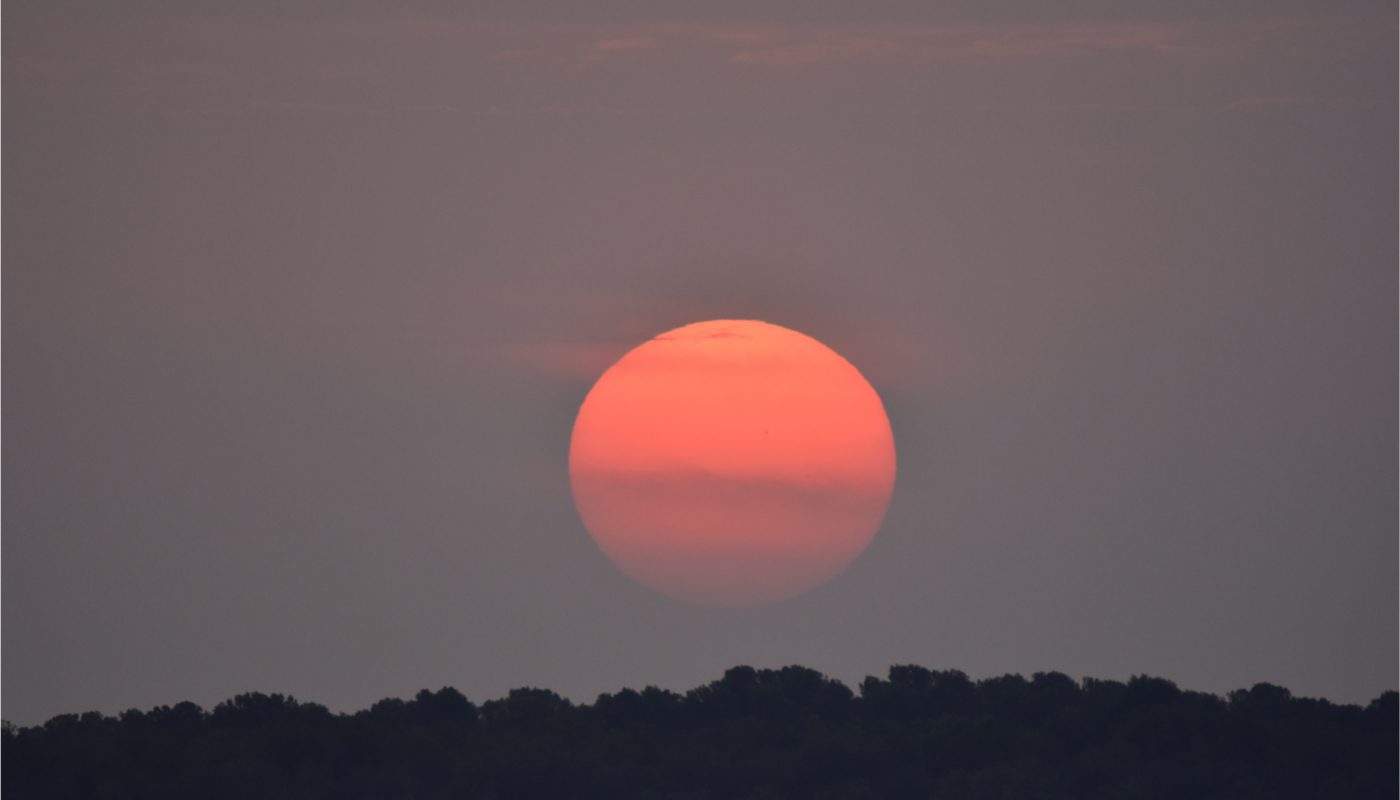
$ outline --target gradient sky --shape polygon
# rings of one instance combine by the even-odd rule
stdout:
[[[4,3],[3,717],[27,725],[61,712],[215,702],[245,690],[280,691],[343,710],[448,684],[481,701],[530,684],[583,700],[625,686],[693,687],[735,664],[804,664],[851,682],[903,661],[983,675],[1046,670],[1119,679],[1144,672],[1217,693],[1264,680],[1341,701],[1363,701],[1397,684],[1396,10],[1393,2],[651,3],[306,3],[10,2]],[[626,350],[663,330],[706,318],[761,318],[817,337],[856,364],[885,399],[899,452],[900,476],[885,528],[838,579],[787,603],[741,611],[695,607],[651,592],[617,571],[586,534],[571,503],[566,465],[571,424],[591,381]]]

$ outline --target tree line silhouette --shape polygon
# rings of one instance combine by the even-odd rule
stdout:
[[[1262,683],[1223,697],[1184,690],[1161,678],[1077,681],[1056,672],[973,681],[964,673],[895,665],[884,679],[866,678],[856,692],[816,671],[796,666],[775,670],[734,667],[719,680],[681,694],[652,687],[600,695],[592,705],[572,703],[551,691],[528,687],[477,705],[452,688],[419,692],[412,700],[386,699],[357,714],[340,714],[278,694],[241,694],[206,711],[189,702],[108,716],[98,713],[64,714],[32,728],[4,725],[0,785],[6,800],[29,798],[270,798],[638,798],[680,800],[795,798],[846,800],[873,798],[1144,798],[1395,798],[1400,788],[1397,693],[1388,691],[1364,707],[1294,697],[1284,688]]]

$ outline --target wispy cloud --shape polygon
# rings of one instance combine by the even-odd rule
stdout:
[[[562,342],[523,343],[498,346],[491,351],[497,360],[507,364],[520,365],[532,370],[563,377],[594,380],[630,349],[630,345]]]
[[[4,55],[15,93],[106,92],[125,104],[186,113],[382,112],[423,110],[468,114],[533,113],[562,105],[592,113],[609,110],[582,92],[620,66],[670,73],[670,80],[714,71],[718,80],[746,80],[749,73],[800,74],[811,69],[863,67],[893,70],[934,70],[951,64],[967,74],[980,70],[1027,69],[1130,55],[1146,59],[1199,63],[1262,59],[1328,59],[1359,52],[1382,52],[1393,45],[1392,33],[1365,21],[1277,19],[1227,22],[1005,22],[976,24],[756,22],[508,22],[407,15],[353,18],[283,20],[275,24],[247,19],[117,20],[105,25],[56,25],[11,43]],[[657,104],[625,104],[628,110],[653,109]],[[533,100],[520,86],[538,89]]]
[[[661,46],[661,40],[654,36],[642,35],[640,36],[625,36],[603,39],[592,43],[593,52],[606,53],[652,50]]]
[[[730,57],[734,62],[786,67],[861,60],[915,65],[941,63],[982,64],[1052,58],[1073,58],[1118,51],[1139,51],[1164,56],[1177,56],[1198,52],[1202,47],[1190,43],[1190,32],[1182,26],[1169,24],[1061,25],[1019,26],[872,26],[808,27],[774,26],[750,29],[737,37],[732,31],[713,38],[736,46]]]

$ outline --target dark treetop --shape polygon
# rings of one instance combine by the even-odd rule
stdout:
[[[206,711],[189,702],[110,717],[97,713],[59,715],[41,726],[3,730],[3,792],[7,800],[50,798],[922,798],[1394,798],[1397,794],[1397,694],[1388,691],[1364,708],[1294,697],[1285,689],[1265,683],[1221,697],[1183,690],[1163,678],[1136,677],[1126,683],[1089,679],[1079,683],[1056,672],[973,681],[962,673],[896,665],[885,680],[866,678],[857,693],[813,670],[732,668],[721,679],[681,695],[652,687],[601,695],[593,705],[575,705],[548,690],[525,688],[477,706],[452,688],[420,692],[410,701],[388,699],[350,715],[281,695],[243,694]]]

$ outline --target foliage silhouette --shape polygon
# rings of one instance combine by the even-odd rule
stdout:
[[[862,682],[859,694],[815,671],[796,666],[770,671],[736,666],[718,680],[681,695],[653,687],[601,695],[592,705],[576,705],[550,691],[526,687],[477,706],[453,688],[420,692],[410,701],[387,699],[355,714],[340,714],[281,695],[241,694],[207,712],[188,702],[110,717],[95,713],[60,715],[37,727],[4,726],[0,786],[6,798],[486,798],[646,798],[650,800],[750,799],[999,798],[1395,798],[1398,787],[1397,694],[1388,691],[1364,708],[1294,697],[1285,689],[1265,683],[1221,697],[1181,690],[1167,679],[1136,677],[1126,683],[1045,673],[974,681],[961,672],[902,665]]]

